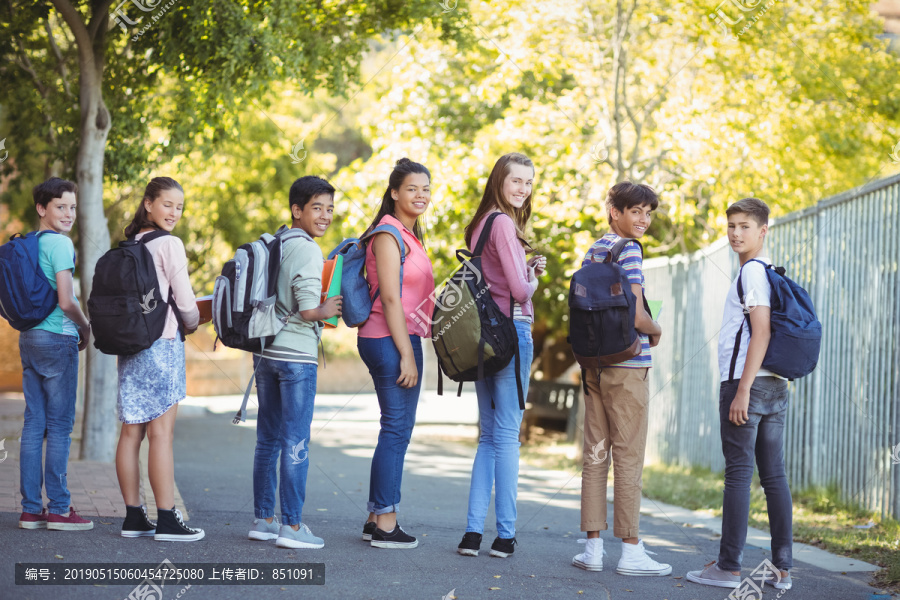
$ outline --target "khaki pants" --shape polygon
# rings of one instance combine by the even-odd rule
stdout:
[[[585,374],[588,393],[585,398],[584,441],[581,511],[581,531],[607,530],[607,488],[610,460],[614,470],[614,536],[620,539],[638,537],[643,466],[648,428],[649,385],[647,368],[639,369],[607,367],[601,370],[598,378],[597,371],[588,370]]]

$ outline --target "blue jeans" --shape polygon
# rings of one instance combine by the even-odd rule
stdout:
[[[317,382],[317,365],[275,360],[254,356],[258,402],[257,433],[253,472],[254,510],[256,519],[274,517],[276,483],[276,467],[280,461],[280,483],[278,487],[283,523],[289,525],[300,524],[306,489],[310,432]]]
[[[490,503],[492,488],[496,487],[495,492],[495,506],[497,533],[500,538],[506,539],[515,538],[516,507],[519,461],[519,435],[523,412],[520,408],[516,382],[515,357],[505,368],[495,374],[475,383],[480,417],[480,438],[473,466],[468,505],[467,532],[483,533],[484,525]],[[527,395],[533,352],[533,344],[530,324],[516,320],[520,358],[520,377],[523,388],[523,397]]]
[[[784,428],[788,401],[787,381],[773,377],[757,377],[751,388],[747,422],[739,427],[728,421],[729,410],[738,388],[738,380],[721,382],[719,403],[722,447],[725,460],[725,482],[723,504],[723,519],[718,566],[726,571],[740,571],[749,517],[750,491],[755,457],[766,498],[771,535],[772,563],[781,570],[789,570],[792,566],[792,499],[786,476],[784,458]]]
[[[76,337],[31,328],[20,333],[19,348],[23,370],[23,387],[26,403],[20,450],[20,488],[23,512],[41,514],[43,506],[41,488],[45,482],[49,513],[62,514],[68,513],[71,499],[66,480],[72,429],[74,425],[78,370],[78,350]],[[47,438],[46,459],[42,470],[42,452],[45,433]]]
[[[368,508],[369,513],[385,514],[399,511],[401,482],[405,456],[411,438],[422,383],[423,359],[421,337],[409,335],[419,376],[416,386],[412,388],[402,388],[396,382],[400,375],[400,355],[391,337],[377,338],[358,338],[358,350],[373,379],[381,412],[380,430],[371,465]]]

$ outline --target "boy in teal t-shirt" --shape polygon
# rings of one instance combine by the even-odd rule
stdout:
[[[40,219],[39,258],[39,264],[58,296],[58,305],[48,317],[34,328],[21,332],[19,342],[23,373],[23,388],[26,404],[20,450],[20,487],[23,511],[18,526],[26,529],[79,530],[92,529],[93,523],[80,517],[69,504],[71,497],[67,487],[66,475],[72,431],[74,424],[78,369],[78,352],[88,346],[90,326],[74,294],[74,247],[68,235],[74,225],[77,187],[73,182],[53,177],[33,189],[36,210]],[[48,506],[44,509],[42,497],[42,481],[48,498]],[[46,457],[42,463],[45,432],[47,441]]]

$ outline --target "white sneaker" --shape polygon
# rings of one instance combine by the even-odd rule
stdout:
[[[672,571],[672,567],[664,563],[659,563],[650,558],[647,554],[656,554],[656,553],[645,550],[642,539],[636,544],[630,544],[622,543],[622,555],[617,567],[616,572],[623,575],[636,576],[662,576],[669,575]]]
[[[603,540],[600,538],[593,539],[579,539],[578,542],[585,544],[585,551],[575,556],[571,562],[575,566],[590,571],[603,571]]]

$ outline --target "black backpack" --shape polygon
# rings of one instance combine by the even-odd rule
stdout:
[[[161,337],[165,326],[168,307],[173,303],[173,295],[170,287],[167,301],[161,298],[160,288],[153,257],[144,244],[150,241],[169,234],[166,230],[146,233],[140,240],[129,238],[119,243],[118,247],[108,251],[97,262],[90,296],[87,303],[95,347],[103,353],[113,355],[132,355],[151,347],[153,343]],[[176,307],[173,312],[178,321],[182,339],[184,339],[180,312]]]
[[[452,380],[460,383],[458,395],[462,392],[462,382],[482,380],[503,370],[514,357],[520,409],[525,409],[521,381],[518,336],[512,316],[514,301],[510,295],[510,317],[504,314],[492,297],[481,267],[481,256],[489,237],[493,222],[501,213],[494,213],[488,217],[473,252],[463,249],[457,250],[456,254],[462,265],[447,281],[436,300],[431,322],[432,339],[439,366],[438,395],[443,393],[442,371]]]
[[[575,359],[583,369],[597,369],[623,362],[641,354],[641,340],[635,328],[636,299],[625,269],[616,261],[627,243],[634,241],[643,253],[642,245],[636,239],[622,238],[611,248],[603,262],[593,262],[576,271],[571,280],[569,294],[569,335],[567,340],[571,345]],[[650,312],[645,296],[644,301],[645,309]]]

